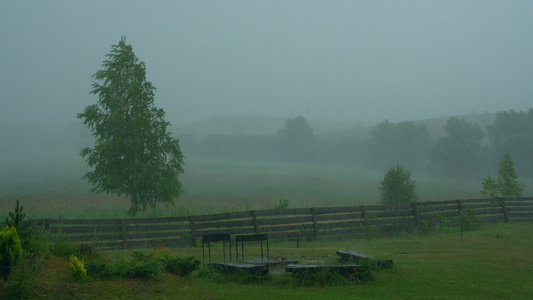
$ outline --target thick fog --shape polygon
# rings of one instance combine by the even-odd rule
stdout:
[[[92,77],[112,47],[124,35],[138,57],[147,64],[147,78],[157,87],[156,105],[167,112],[167,120],[177,126],[215,116],[245,115],[288,118],[300,115],[313,119],[374,123],[387,119],[394,122],[489,111],[526,110],[531,106],[533,69],[533,1],[475,1],[129,1],[1,1],[0,9],[0,120],[4,131],[13,123],[42,122],[71,122],[84,107],[96,102],[96,96],[89,94]]]

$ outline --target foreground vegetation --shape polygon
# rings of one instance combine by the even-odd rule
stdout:
[[[271,269],[271,275],[261,279],[238,276],[230,277],[207,271],[202,267],[186,276],[177,276],[162,268],[156,276],[145,278],[135,278],[117,277],[109,279],[96,278],[90,275],[78,280],[72,275],[69,258],[55,255],[44,260],[39,266],[40,272],[33,284],[30,295],[39,299],[67,299],[78,298],[101,299],[268,299],[288,298],[293,299],[423,299],[432,298],[471,299],[530,299],[533,295],[533,258],[531,233],[533,225],[529,224],[484,224],[480,229],[465,233],[462,239],[456,230],[436,231],[428,233],[407,233],[395,237],[334,241],[316,241],[304,242],[298,249],[293,241],[271,243],[270,248],[273,253],[302,261],[333,261],[336,257],[335,250],[352,250],[394,260],[394,269],[374,271],[372,280],[349,282],[343,281],[306,283]],[[159,250],[155,249],[132,255],[132,251],[99,252],[94,255],[112,264],[130,260],[134,256],[148,256]],[[169,249],[168,256],[202,258],[202,248],[186,248],[182,249]],[[10,284],[1,282],[0,298],[4,299]],[[221,259],[221,246],[212,248],[214,259]],[[259,253],[258,246],[251,245],[247,253]]]
[[[369,281],[352,281],[336,278],[312,280],[298,280],[280,270],[272,270],[270,276],[260,278],[237,276],[230,277],[201,268],[185,276],[176,275],[168,265],[180,266],[179,260],[191,257],[202,260],[202,248],[169,249],[164,259],[142,261],[162,250],[101,252],[97,251],[82,263],[78,259],[84,259],[79,246],[59,241],[51,244],[44,233],[22,241],[24,254],[8,279],[0,280],[0,299],[9,299],[13,290],[24,291],[23,295],[40,299],[64,299],[79,298],[102,299],[247,299],[251,298],[334,299],[372,298],[411,299],[415,298],[492,299],[527,299],[533,297],[533,255],[532,224],[484,224],[479,230],[464,233],[463,239],[457,230],[446,227],[430,228],[430,232],[405,233],[396,237],[333,241],[306,241],[297,248],[295,242],[286,241],[269,244],[271,253],[306,262],[336,262],[335,250],[351,250],[394,260],[394,268],[390,270],[374,270]],[[190,159],[183,180],[187,193],[169,208],[161,207],[145,212],[141,217],[161,217],[273,208],[283,203],[285,207],[310,207],[379,204],[379,182],[384,172],[332,166],[216,161],[197,161]],[[64,158],[53,161],[21,161],[17,168],[20,172],[2,176],[0,218],[13,209],[16,199],[20,199],[28,218],[126,218],[129,199],[88,193],[90,186],[80,179],[86,169],[77,158],[70,161]],[[481,178],[431,177],[421,173],[413,173],[420,201],[477,198],[481,187]],[[523,178],[526,185],[525,195],[531,194],[532,178]],[[260,253],[258,247],[252,245],[246,253]],[[216,247],[212,249],[220,255],[222,249]],[[96,276],[95,270],[107,270]]]

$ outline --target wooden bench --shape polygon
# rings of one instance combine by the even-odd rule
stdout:
[[[276,259],[271,258],[267,259],[261,259],[251,260],[247,260],[246,263],[252,264],[256,264],[270,266],[282,265],[293,264],[298,264],[298,260],[290,259]]]

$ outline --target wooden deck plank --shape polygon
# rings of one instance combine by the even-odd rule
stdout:
[[[265,265],[269,266],[274,265],[281,265],[294,264],[298,264],[298,260],[286,259],[281,260],[277,259],[258,259],[254,260],[247,260],[245,263],[257,265]]]
[[[361,265],[306,265],[294,264],[290,264],[286,266],[286,271],[295,275],[299,275],[305,273],[312,273],[322,271],[326,271],[328,272],[335,271],[344,276],[348,276],[357,274],[357,270],[361,268]]]

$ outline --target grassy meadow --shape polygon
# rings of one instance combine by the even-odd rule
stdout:
[[[378,184],[383,177],[385,171],[365,170],[336,166],[249,162],[207,161],[186,159],[185,172],[181,178],[185,194],[177,200],[174,206],[160,206],[142,213],[140,217],[159,217],[208,214],[224,212],[274,208],[280,199],[289,199],[291,208],[379,204]],[[103,194],[93,195],[90,191],[91,186],[81,178],[88,171],[82,158],[76,156],[69,158],[61,157],[44,159],[37,157],[11,158],[0,172],[0,212],[7,212],[13,208],[16,199],[20,199],[28,216],[35,219],[42,218],[115,218],[126,217],[129,206],[128,199],[111,195]],[[412,178],[416,180],[420,201],[427,201],[474,198],[478,197],[482,179],[439,177],[413,173]],[[525,194],[530,196],[533,186],[533,178],[520,178],[528,187]]]
[[[252,279],[243,284],[240,277],[231,278],[215,273],[207,276],[204,268],[194,272],[184,278],[162,271],[157,277],[149,279],[125,279],[119,278],[108,280],[88,278],[75,280],[69,276],[69,258],[53,257],[43,262],[32,292],[35,298],[42,299],[235,299],[531,299],[533,295],[533,251],[532,224],[509,224],[485,224],[478,230],[465,233],[462,239],[457,231],[408,234],[385,238],[303,242],[299,248],[292,242],[275,242],[270,245],[270,252],[301,261],[326,262],[336,261],[336,250],[351,250],[369,254],[381,258],[394,259],[393,269],[373,271],[373,278],[367,281],[341,282],[334,284],[317,284],[309,286],[303,281],[297,281],[280,270],[271,269],[270,275],[260,280]],[[185,257],[190,255],[202,260],[202,248],[185,248],[181,249],[170,249],[169,254]],[[126,251],[100,253],[107,261],[119,261],[130,254]],[[212,251],[214,260],[222,258],[222,247],[213,246]],[[259,255],[259,246],[250,245],[246,247],[248,255]],[[3,289],[0,285],[0,299]]]
[[[372,280],[346,283],[307,285],[278,270],[273,269],[270,276],[245,283],[238,279],[213,274],[202,269],[182,278],[162,270],[157,277],[148,279],[133,279],[117,278],[106,280],[89,277],[75,281],[69,274],[69,258],[54,256],[33,263],[40,270],[31,290],[33,297],[39,299],[278,299],[530,299],[533,295],[533,240],[532,236],[533,224],[511,224],[485,224],[478,230],[465,233],[462,239],[457,231],[434,231],[427,233],[406,233],[393,237],[376,237],[372,239],[322,240],[303,242],[298,249],[295,242],[284,241],[270,242],[270,252],[306,263],[336,262],[336,250],[351,250],[394,260],[394,269],[374,271]],[[385,171],[360,170],[348,167],[248,162],[206,161],[187,159],[185,167],[186,172],[181,179],[186,193],[171,207],[157,207],[142,213],[140,217],[161,217],[273,208],[282,199],[290,199],[289,207],[343,206],[380,203],[378,185]],[[37,158],[27,159],[12,157],[0,171],[0,218],[14,209],[16,199],[20,199],[29,218],[116,218],[127,217],[128,199],[105,194],[95,195],[90,193],[90,185],[80,178],[87,170],[83,160],[78,157]],[[421,201],[475,198],[480,196],[481,179],[437,177],[413,173]],[[202,248],[169,249],[172,256],[202,258]],[[106,261],[117,262],[129,257],[130,250],[98,253]],[[0,300],[6,295],[10,283],[0,281]],[[533,179],[520,178],[527,186],[526,195],[532,195]],[[247,254],[260,253],[259,246],[247,246]],[[216,261],[222,250],[220,244],[212,249]],[[153,250],[142,250],[148,254]]]

